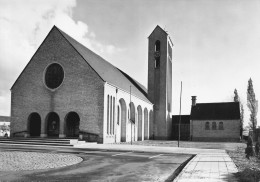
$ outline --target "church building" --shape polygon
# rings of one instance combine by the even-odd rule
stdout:
[[[148,139],[169,139],[171,135],[172,81],[172,49],[173,45],[169,36],[163,29],[157,26],[148,38],[148,89],[139,83],[126,73],[108,62],[78,42],[58,28],[54,26],[30,60],[11,88],[11,137],[35,137],[80,138],[89,141],[95,141],[101,143],[114,143],[136,141],[140,141]]]

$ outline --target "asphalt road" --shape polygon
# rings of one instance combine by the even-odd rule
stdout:
[[[64,154],[72,154],[83,158],[82,162],[74,165],[65,167],[50,169],[27,171],[0,171],[0,177],[1,181],[125,181],[164,181],[168,179],[180,165],[191,157],[191,155],[175,154],[164,154],[149,152],[133,152],[99,151],[92,151],[84,149],[78,149],[72,148],[68,149],[62,148],[39,148],[6,146],[2,148],[0,145],[0,151],[21,151],[42,152]]]

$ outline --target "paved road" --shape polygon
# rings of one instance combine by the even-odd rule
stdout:
[[[84,160],[77,164],[65,167],[50,169],[35,170],[31,171],[27,170],[23,171],[0,171],[0,179],[4,181],[51,181],[65,181],[63,180],[72,181],[163,181],[167,180],[182,163],[191,157],[191,155],[179,154],[156,153],[150,152],[113,151],[97,150],[77,149],[55,148],[57,149],[49,148],[13,147],[0,147],[0,153],[8,151],[10,153],[18,150],[24,152],[24,151],[58,154],[68,154],[80,157]]]

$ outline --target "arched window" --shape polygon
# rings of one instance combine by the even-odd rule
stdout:
[[[216,122],[212,122],[212,130],[216,130],[217,128]]]
[[[210,129],[209,122],[206,122],[205,125],[205,130],[209,130]]]
[[[160,41],[158,39],[155,43],[155,49],[156,53],[158,51],[160,51]]]
[[[223,122],[220,122],[219,125],[219,130],[224,130]]]

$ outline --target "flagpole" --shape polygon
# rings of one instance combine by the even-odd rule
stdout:
[[[131,146],[132,144],[132,127],[131,114],[131,84],[130,86],[130,116],[131,130]]]
[[[180,106],[179,117],[179,121],[178,134],[178,146],[179,148],[180,136],[180,131],[181,117],[181,104],[182,90],[182,82],[181,80],[181,85],[180,98]]]

